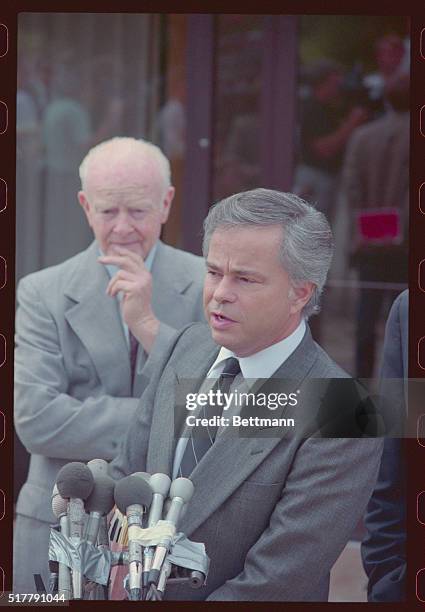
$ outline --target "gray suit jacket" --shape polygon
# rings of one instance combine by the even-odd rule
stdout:
[[[118,446],[138,405],[138,399],[148,380],[157,358],[177,329],[192,321],[203,321],[202,294],[204,263],[201,258],[159,243],[153,264],[153,308],[162,325],[149,358],[139,349],[137,372],[132,390],[128,347],[120,318],[118,302],[105,294],[109,278],[105,267],[97,262],[98,250],[95,241],[87,250],[59,265],[29,275],[20,282],[18,289],[18,306],[16,323],[15,380],[15,422],[17,433],[28,450],[32,453],[28,479],[19,496],[16,512],[42,521],[53,522],[50,498],[57,471],[69,460],[89,460],[96,457],[111,460],[116,454]]]
[[[204,542],[211,562],[207,586],[196,591],[184,586],[169,586],[166,593],[169,599],[310,601],[327,600],[330,570],[349,538],[364,510],[375,484],[383,442],[377,439],[323,439],[274,433],[272,429],[258,429],[251,437],[245,438],[222,434],[190,475],[196,489],[179,527],[191,540]],[[179,333],[172,341],[143,395],[119,454],[112,465],[111,472],[115,479],[136,471],[163,472],[171,475],[177,432],[174,436],[174,389],[176,383],[185,379],[203,379],[217,355],[218,347],[213,343],[207,326],[196,324]],[[308,378],[339,378],[347,376],[312,339],[308,329],[300,345],[275,374],[274,378],[293,379],[295,389],[301,389]],[[316,398],[282,414],[297,417],[297,409],[314,421],[321,398]]]

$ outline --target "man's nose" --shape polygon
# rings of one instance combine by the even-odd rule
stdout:
[[[216,302],[220,303],[227,302],[234,302],[236,299],[236,294],[232,285],[232,280],[223,275],[218,283],[215,288],[213,296]]]
[[[120,211],[117,216],[115,221],[114,228],[115,233],[122,233],[130,231],[132,230],[131,218],[126,211]]]

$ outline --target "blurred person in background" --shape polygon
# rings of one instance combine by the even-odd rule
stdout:
[[[343,89],[344,71],[336,61],[321,58],[306,68],[306,80],[310,87],[310,93],[302,100],[300,123],[300,163],[296,171],[294,191],[311,202],[332,221],[334,202],[338,186],[339,175],[347,142],[355,129],[367,120],[369,114],[365,107],[360,106],[350,107]]]
[[[45,228],[45,244],[44,259],[51,264],[59,263],[87,246],[90,241],[90,231],[81,212],[75,204],[75,198],[79,187],[77,170],[81,159],[91,147],[114,134],[118,128],[122,110],[120,101],[115,98],[105,100],[101,115],[101,122],[95,131],[91,122],[90,101],[81,81],[79,69],[62,61],[56,68],[53,77],[52,94],[42,119],[42,142],[44,150],[44,212],[49,221]],[[61,227],[65,228],[64,232],[56,231]],[[72,227],[72,232],[65,230]]]
[[[389,102],[386,95],[386,88],[399,76],[401,71],[408,72],[410,65],[410,47],[406,47],[406,42],[401,39],[398,35],[392,34],[381,37],[375,42],[375,62],[377,67],[377,71],[365,75],[363,79],[363,84],[367,89],[370,99],[380,104],[382,112],[388,109]]]
[[[260,169],[258,162],[259,130],[260,125],[258,115],[256,111],[256,95],[245,93],[238,97],[236,104],[238,110],[237,114],[232,116],[227,131],[219,162],[218,172],[219,176],[219,192],[227,195],[233,191],[254,189],[261,182]]]
[[[42,221],[37,209],[41,188],[41,162],[42,154],[40,124],[40,114],[37,99],[33,92],[31,81],[31,65],[27,61],[21,62],[17,74],[16,121],[16,202],[20,204],[25,202],[26,207],[16,205],[16,234],[17,244],[32,247],[36,236],[40,230]],[[25,257],[25,264],[31,272],[38,268],[35,258]],[[17,263],[17,275],[19,276],[24,265],[23,261],[24,255]]]
[[[356,376],[367,378],[373,377],[375,362],[376,328],[385,298],[393,300],[398,292],[397,284],[407,282],[407,253],[409,186],[409,144],[410,140],[409,81],[403,76],[386,89],[390,107],[383,116],[371,122],[355,131],[348,145],[344,167],[342,188],[348,201],[349,212],[352,217],[355,230],[352,237],[351,252],[351,265],[357,270],[359,282],[369,284],[361,287],[357,311],[356,350]],[[383,285],[374,287],[370,283],[388,283],[388,290]]]

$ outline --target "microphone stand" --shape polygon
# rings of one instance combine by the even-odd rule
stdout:
[[[72,599],[72,595],[71,572],[70,568],[66,564],[59,563],[58,580],[58,593],[60,597],[63,596],[64,600],[68,601]],[[70,529],[69,522],[67,513],[60,516],[60,532],[68,538],[70,534]]]
[[[101,519],[100,526],[98,534],[98,547],[105,549],[109,549],[109,541],[108,534],[107,519],[105,515]],[[109,600],[109,580],[107,585],[98,585],[96,595],[100,595],[95,599]]]

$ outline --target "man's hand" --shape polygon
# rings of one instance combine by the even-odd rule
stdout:
[[[103,264],[114,265],[121,268],[110,281],[107,287],[106,293],[114,298],[120,291],[123,295],[121,306],[123,318],[133,334],[139,341],[145,350],[149,354],[159,328],[160,323],[153,313],[151,301],[152,297],[152,276],[146,268],[142,257],[136,253],[124,248],[116,248],[116,254],[99,257],[98,261]]]

